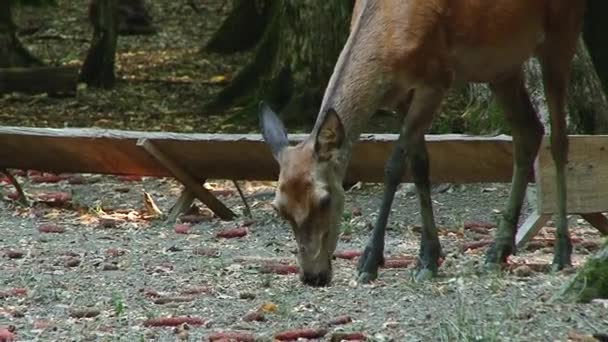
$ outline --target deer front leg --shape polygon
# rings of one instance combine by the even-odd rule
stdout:
[[[407,150],[407,144],[406,135],[402,132],[399,137],[389,158],[385,166],[385,170],[384,191],[379,213],[370,239],[358,261],[358,283],[368,283],[377,278],[378,268],[384,261],[383,257],[386,226],[394,198],[395,193],[403,175],[405,170]]]
[[[361,283],[367,283],[377,278],[378,269],[383,260],[385,231],[395,193],[405,171],[406,157],[411,154],[410,160],[420,200],[423,231],[423,236],[421,242],[421,267],[416,278],[421,281],[436,273],[436,266],[440,251],[438,239],[433,217],[430,193],[428,158],[424,141],[424,134],[427,130],[443,98],[445,91],[443,87],[415,89],[408,113],[404,117],[399,137],[385,168],[385,188],[379,214],[370,239],[359,260],[358,267],[359,275],[357,280]]]
[[[491,269],[497,269],[500,263],[506,262],[507,258],[515,252],[515,240],[516,230],[528,182],[528,177],[532,169],[534,159],[538,151],[543,132],[543,128],[529,99],[524,82],[522,70],[502,82],[491,85],[497,101],[502,108],[512,128],[514,151],[513,173],[510,193],[507,204],[495,236],[495,241],[486,253],[486,268]]]
[[[436,275],[438,267],[438,261],[441,255],[441,247],[434,218],[431,196],[429,174],[429,160],[424,135],[420,135],[415,142],[411,144],[409,157],[414,182],[416,186],[421,214],[422,226],[420,249],[415,277],[415,281],[424,281]]]
[[[551,135],[551,150],[556,170],[556,190],[557,210],[555,214],[556,236],[553,264],[553,270],[557,271],[571,265],[572,244],[568,233],[567,208],[566,169],[568,150],[568,141],[566,129],[566,119],[565,104],[569,78],[570,62],[574,53],[572,46],[576,38],[572,37],[570,41],[566,40],[568,48],[561,49],[559,53],[554,53],[555,49],[547,49],[541,54],[540,58],[543,74],[543,81],[550,115]]]

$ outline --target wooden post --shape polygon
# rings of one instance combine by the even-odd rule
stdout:
[[[167,169],[167,170],[202,202],[206,205],[217,215],[224,220],[232,220],[236,215],[212,194],[202,186],[200,184],[197,180],[161,151],[148,139],[139,139],[137,145],[144,149],[154,158]]]
[[[195,198],[195,194],[187,188],[185,186],[178,199],[171,208],[169,213],[167,217],[167,222],[171,223],[175,222],[179,215],[187,211],[191,206]]]
[[[602,235],[608,235],[608,218],[601,213],[584,213],[579,215],[602,233]]]

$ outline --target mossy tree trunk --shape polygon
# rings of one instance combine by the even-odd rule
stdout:
[[[334,65],[348,35],[350,17],[353,0],[336,0],[332,1],[318,0],[265,0],[269,3],[267,24],[258,44],[253,58],[249,64],[244,67],[228,86],[221,91],[212,103],[207,106],[207,111],[221,111],[234,106],[244,107],[243,113],[252,114],[260,100],[268,101],[275,110],[280,110],[287,123],[312,124],[319,108],[323,92],[331,75]],[[253,121],[258,116],[250,115]]]
[[[594,299],[608,299],[608,241],[606,241],[601,249],[585,263],[585,264],[569,282],[564,287],[560,295],[563,298],[567,300],[574,300],[580,302],[588,302]]]
[[[16,34],[16,26],[13,22],[11,0],[0,0],[0,67],[4,68],[9,67],[20,67],[39,66],[43,64],[40,60],[33,56],[19,41]]]
[[[211,39],[207,43],[205,47],[205,51],[227,54],[245,51],[254,48],[261,38],[270,21],[270,16],[273,0],[233,0],[233,8],[231,12]]]
[[[92,0],[89,15],[94,29],[92,41],[81,71],[80,81],[84,82],[93,87],[110,88],[114,85],[115,79],[115,58],[118,33],[117,12],[117,0]]]

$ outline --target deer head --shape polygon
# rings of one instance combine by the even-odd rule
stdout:
[[[262,134],[280,168],[280,172],[275,197],[272,205],[278,214],[291,225],[298,248],[298,259],[300,267],[300,278],[305,284],[315,286],[325,286],[331,281],[332,273],[331,262],[337,243],[339,232],[339,226],[344,204],[344,191],[342,187],[342,175],[340,162],[340,151],[345,139],[345,132],[341,121],[336,112],[332,109],[325,112],[320,126],[304,141],[295,146],[289,146],[286,130],[277,115],[266,105],[262,103],[259,111]]]

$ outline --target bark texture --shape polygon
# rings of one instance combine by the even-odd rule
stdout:
[[[220,111],[233,106],[242,106],[251,110],[245,112],[250,113],[257,108],[257,104],[261,99],[269,102],[275,110],[281,110],[287,122],[312,123],[319,107],[324,89],[331,75],[335,63],[348,35],[349,20],[352,9],[353,0],[322,1],[288,0],[274,1],[267,0],[268,4],[268,22],[255,51],[252,61],[244,67],[229,85],[220,92],[215,100],[207,108]]]
[[[12,1],[8,0],[2,0],[0,3],[0,68],[13,67],[20,67],[39,66],[43,64],[40,60],[35,57],[21,44],[16,35],[16,27],[12,17]]]
[[[117,11],[117,0],[93,0],[91,4],[89,16],[94,28],[92,41],[81,71],[80,80],[90,86],[105,88],[110,88],[114,85],[115,79],[115,58],[118,32]]]

